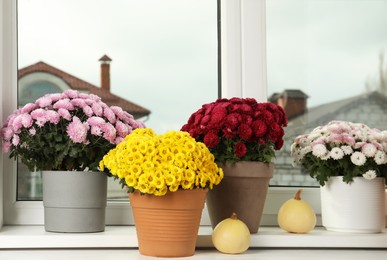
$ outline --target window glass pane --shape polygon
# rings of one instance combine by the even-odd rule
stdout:
[[[102,77],[99,60],[104,54],[111,58],[109,75],[110,81],[110,93],[118,96],[124,104],[138,105],[143,113],[134,110],[129,112],[160,134],[168,130],[179,130],[191,113],[205,103],[211,102],[218,96],[217,1],[199,0],[117,0],[113,1],[93,0],[18,0],[18,36],[19,106],[32,101],[45,93],[62,91],[69,88],[74,88],[86,92],[93,88],[99,88],[106,77]],[[40,173],[30,173],[22,164],[18,165],[18,200],[41,199],[41,184]],[[108,198],[112,199],[127,198],[126,193],[110,178]]]
[[[296,136],[310,131],[317,126],[336,119],[362,123],[383,130],[387,130],[387,63],[387,17],[384,13],[387,9],[387,1],[383,0],[362,1],[358,0],[267,0],[267,53],[268,75],[268,92],[272,101],[283,105],[288,114],[289,125],[285,130],[285,137],[286,143],[283,149],[277,153],[276,166],[276,173],[271,182],[272,185],[309,186],[318,186],[317,182],[306,173],[302,173],[300,168],[293,168],[290,153],[290,146]]]

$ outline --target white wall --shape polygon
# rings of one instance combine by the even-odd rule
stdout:
[[[2,87],[3,83],[3,58],[4,48],[3,39],[5,38],[3,33],[4,29],[3,30],[4,24],[4,16],[5,18],[3,6],[5,1],[1,1],[0,4],[0,18],[1,16],[0,23],[0,39],[2,39],[0,42],[0,81],[1,79],[0,84]],[[3,224],[3,194],[4,193],[0,192],[0,229]],[[3,172],[3,156],[0,156],[0,187],[4,186],[3,185],[3,180],[2,176]],[[2,116],[3,110],[2,105],[3,107],[3,102],[1,102],[0,111],[0,121],[1,125],[3,122],[3,118]],[[3,101],[3,88],[0,88],[0,100]]]
[[[17,64],[16,59],[16,16],[16,0],[1,0],[0,3],[0,73],[0,98],[1,102],[0,109],[0,122],[2,124],[12,108],[11,102],[16,99]],[[4,161],[5,156],[1,151],[0,160],[0,185],[1,189],[0,196],[0,225],[2,225],[4,220],[3,200],[4,196]]]

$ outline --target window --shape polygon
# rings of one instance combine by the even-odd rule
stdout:
[[[319,125],[325,124],[332,120],[342,120],[365,123],[371,127],[383,130],[387,129],[387,98],[386,85],[387,73],[386,60],[387,34],[385,10],[387,10],[387,1],[369,1],[347,0],[343,1],[317,0],[298,1],[290,0],[267,0],[267,42],[268,88],[269,98],[273,101],[284,106],[288,116],[289,124],[285,131],[285,145],[281,151],[277,153],[275,174],[271,181],[271,185],[290,186],[318,186],[318,182],[312,178],[298,167],[292,167],[292,159],[290,155],[290,145],[296,136],[308,132]]]
[[[36,82],[30,84],[25,87],[25,89],[20,89],[18,98],[19,102],[18,102],[20,106],[22,106],[28,103],[33,102],[40,97],[47,93],[55,93],[63,91],[54,84],[48,81],[34,81]]]
[[[254,97],[260,101],[265,101],[267,96],[266,87],[266,67],[265,50],[266,46],[265,35],[265,1],[245,0],[220,0],[221,24],[221,70],[222,96],[227,97],[239,96],[244,97]],[[17,91],[16,18],[16,2],[11,0],[4,0],[0,6],[0,11],[3,15],[0,21],[5,24],[0,29],[3,41],[1,43],[2,58],[0,67],[1,79],[1,92],[2,102],[1,109],[3,121],[16,107]],[[4,185],[3,196],[4,203],[3,208],[4,216],[3,223],[8,224],[15,224],[34,225],[43,223],[43,208],[41,202],[33,201],[16,201],[16,172],[15,165],[12,161],[8,160],[6,155],[1,154],[3,168],[0,174],[3,178]],[[270,202],[265,205],[265,214],[261,223],[265,225],[276,225],[276,215],[280,204],[294,194],[294,188],[274,188],[270,189],[268,198]],[[131,224],[131,215],[127,203],[109,202],[107,212],[107,224]],[[308,197],[315,207],[317,214],[319,206],[319,198],[317,190],[312,191],[304,190],[304,198]],[[209,224],[204,218],[204,223]]]
[[[110,86],[106,94],[115,94],[126,102],[136,104],[150,111],[149,115],[137,118],[159,133],[174,129],[178,130],[188,119],[189,115],[206,103],[215,100],[218,96],[217,8],[216,0],[185,1],[173,0],[151,0],[139,1],[129,0],[110,2],[103,1],[75,0],[18,0],[18,33],[19,107],[45,94],[59,92],[69,88],[87,92],[94,88],[105,88],[103,81],[105,76],[97,60],[105,54],[111,58],[108,74]],[[39,173],[31,173],[20,163],[18,167],[18,200],[28,200],[41,199],[41,178]],[[127,199],[127,194],[113,178],[109,178],[108,193],[109,199]],[[83,18],[86,12],[88,19]],[[69,9],[73,15],[68,15]],[[105,102],[109,104],[108,97]]]

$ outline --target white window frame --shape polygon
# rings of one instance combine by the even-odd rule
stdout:
[[[221,55],[222,87],[221,92],[223,97],[253,97],[260,101],[267,101],[266,57],[265,0],[221,0]],[[0,5],[0,35],[2,40],[0,44],[0,82],[1,86],[0,93],[0,98],[2,102],[0,106],[0,118],[2,124],[6,118],[17,106],[17,32],[16,27],[17,13],[15,0],[1,0]],[[44,219],[42,202],[25,202],[16,200],[16,163],[5,154],[1,153],[0,158],[1,167],[0,172],[0,183],[3,187],[0,197],[0,224],[9,225],[42,225]],[[295,186],[287,188],[270,188],[261,225],[277,225],[277,212],[279,207],[283,202],[292,197],[297,189]],[[108,202],[107,206],[106,225],[128,225],[133,224],[131,209],[126,202]],[[304,188],[304,196],[313,207],[319,217],[320,211],[320,201],[319,188]],[[202,220],[202,224],[210,224],[205,210]]]

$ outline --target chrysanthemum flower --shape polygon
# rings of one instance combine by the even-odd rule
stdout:
[[[82,123],[78,117],[74,117],[72,122],[67,126],[67,133],[73,142],[78,143],[82,143],[86,142],[86,140],[88,129],[89,127],[87,123]]]
[[[330,157],[335,160],[339,160],[343,158],[344,157],[344,153],[343,150],[338,147],[334,147],[330,152]]]
[[[369,170],[362,175],[365,179],[370,180],[374,179],[377,176],[375,171],[373,170]]]
[[[328,151],[326,147],[324,146],[326,145],[321,144],[317,144],[312,147],[312,152],[314,156],[322,158],[320,157],[322,157],[326,155]]]
[[[370,143],[367,143],[363,145],[361,149],[362,153],[367,157],[371,157],[375,156],[375,154],[377,151],[376,147],[374,147],[376,146]]]
[[[359,166],[363,166],[366,161],[366,156],[362,153],[357,151],[353,153],[350,158],[351,158],[351,162],[356,165]]]

